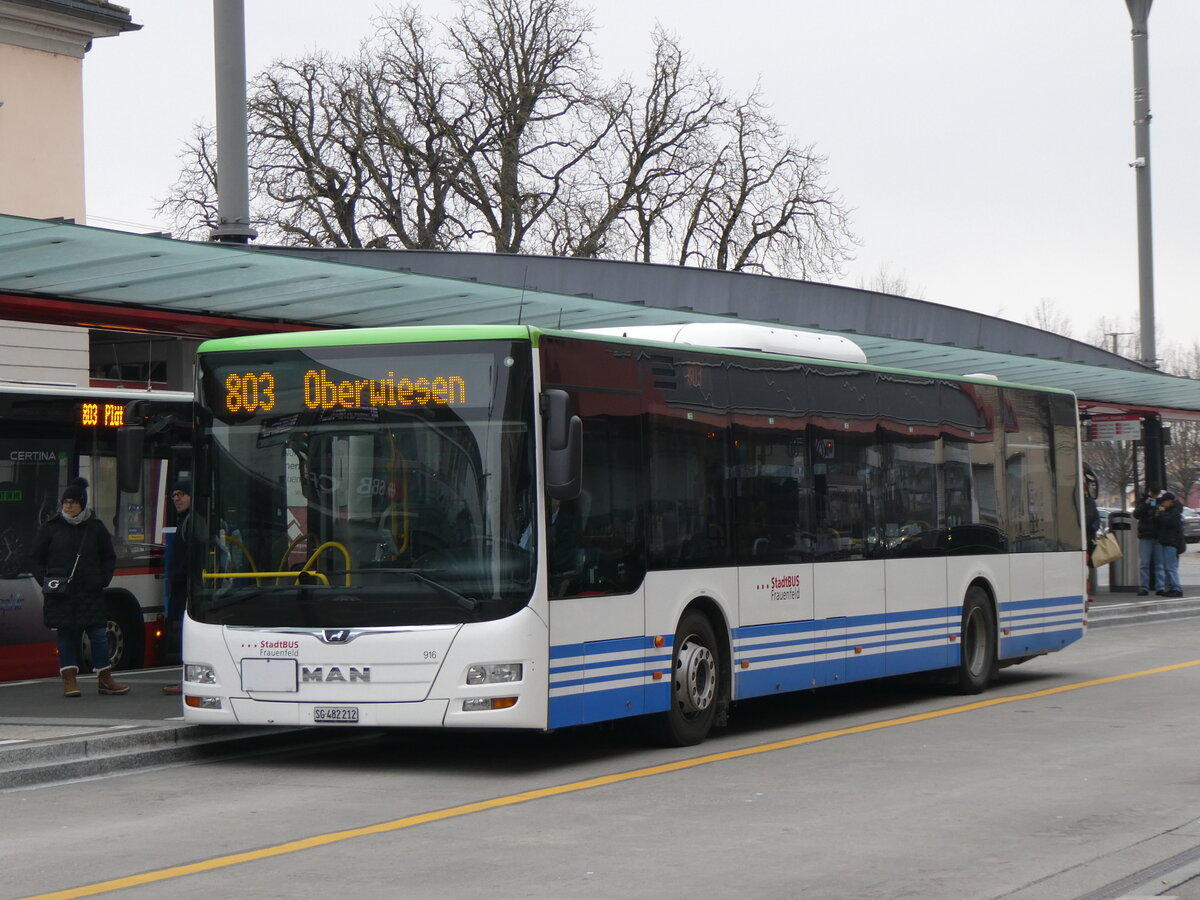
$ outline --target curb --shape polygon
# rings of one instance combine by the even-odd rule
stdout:
[[[1091,604],[1087,611],[1087,615],[1089,628],[1144,623],[1200,616],[1200,597],[1187,597],[1177,599],[1149,598],[1117,603]]]
[[[345,739],[347,733],[329,729],[261,727],[230,728],[222,726],[170,725],[126,731],[0,747],[0,791],[44,785],[131,770],[270,749],[299,748],[333,738]]]

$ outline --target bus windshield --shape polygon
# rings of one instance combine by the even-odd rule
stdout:
[[[200,354],[200,396],[202,405],[191,545],[192,617],[202,622],[237,626],[319,628],[434,625],[487,620],[510,615],[530,600],[536,549],[529,537],[534,503],[533,389],[529,342],[493,341],[281,349],[249,356],[237,351]]]

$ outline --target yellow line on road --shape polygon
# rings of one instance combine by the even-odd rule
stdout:
[[[266,859],[358,838],[388,833],[443,820],[638,779],[805,745],[837,738],[922,722],[1019,701],[1036,699],[1077,690],[1200,666],[1197,660],[1019,694],[992,698],[948,708],[817,733],[583,780],[519,793],[402,818],[365,827],[337,831],[250,851],[222,856],[185,865],[175,866],[61,891],[31,896],[22,900],[64,900],[95,895],[220,869],[238,864]]]

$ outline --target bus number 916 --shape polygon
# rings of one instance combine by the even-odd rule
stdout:
[[[226,407],[228,412],[264,412],[272,410],[275,404],[275,377],[270,371],[258,374],[250,373],[232,373],[225,378],[225,385],[227,390]]]

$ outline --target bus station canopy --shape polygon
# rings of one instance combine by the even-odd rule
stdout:
[[[789,279],[659,265],[505,255],[422,251],[319,251],[192,242],[12,216],[0,216],[0,318],[200,336],[280,330],[419,324],[520,324],[573,329],[700,322],[750,322],[838,334],[857,342],[873,365],[961,375],[985,373],[1006,381],[1072,390],[1086,410],[1097,414],[1156,413],[1172,419],[1200,419],[1200,381],[1164,374],[1118,355],[1027,326],[923,301]]]

